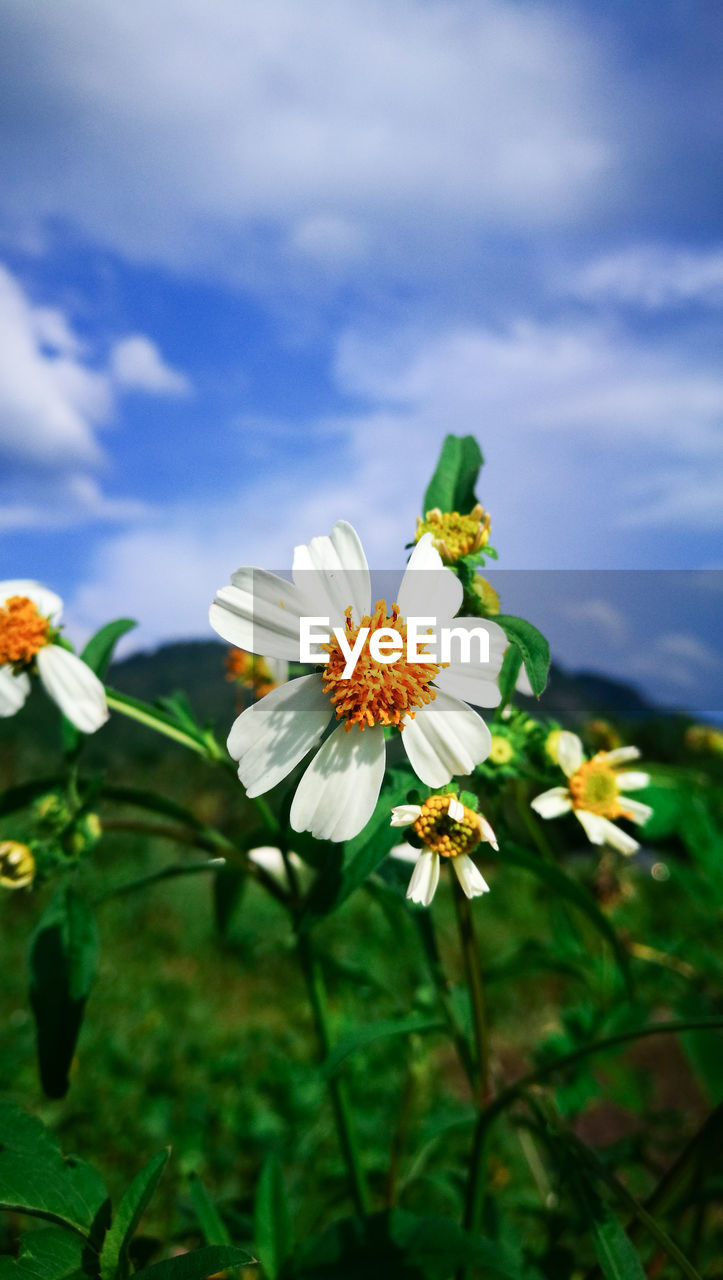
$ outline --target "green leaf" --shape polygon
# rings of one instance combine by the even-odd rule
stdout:
[[[132,629],[137,626],[137,621],[126,618],[121,618],[104,625],[89,639],[80,656],[100,679],[104,678],[111,661],[115,647],[119,640]]]
[[[275,1155],[270,1155],[264,1163],[256,1190],[254,1209],[254,1227],[255,1243],[260,1261],[269,1280],[275,1280],[284,1264],[291,1255],[294,1243],[287,1198],[280,1163]]]
[[[606,1280],[645,1280],[645,1273],[638,1255],[617,1218],[608,1211],[594,1219],[591,1227],[596,1255]]]
[[[519,647],[531,686],[537,698],[543,693],[548,680],[550,661],[550,651],[548,641],[533,625],[524,619],[509,615],[497,614],[494,619],[503,629],[509,641]]]
[[[613,927],[590,894],[579,884],[553,863],[545,860],[539,854],[530,852],[515,844],[505,841],[503,853],[499,855],[500,861],[528,871],[545,884],[552,893],[564,898],[585,915],[599,933],[607,942],[615,955],[621,975],[629,992],[632,988],[632,984],[629,955]]]
[[[424,497],[422,516],[435,507],[444,512],[457,512],[467,515],[476,504],[475,487],[480,469],[484,461],[480,448],[474,437],[468,436],[461,437],[450,434],[445,439],[437,466]]]
[[[256,1260],[245,1251],[235,1246],[210,1246],[162,1261],[135,1273],[134,1280],[203,1280],[220,1271],[252,1263]]]
[[[391,827],[391,808],[404,802],[410,789],[414,786],[415,777],[409,770],[399,768],[388,771],[374,814],[363,830],[352,840],[344,843],[340,857],[338,846],[333,847],[327,867],[323,868],[312,886],[299,927],[304,931],[339,907],[346,899],[380,864],[400,838],[399,829]],[[289,840],[293,848],[293,834]]]
[[[227,937],[231,921],[242,896],[249,877],[246,871],[235,867],[224,866],[217,870],[213,882],[213,899],[215,923],[219,934],[223,939]]]
[[[502,665],[498,679],[498,684],[501,696],[497,714],[501,715],[502,711],[509,703],[514,695],[516,682],[522,666],[522,653],[518,645],[513,642],[508,647],[505,652]]]
[[[164,1151],[152,1158],[134,1179],[124,1194],[104,1240],[100,1260],[100,1280],[115,1280],[115,1276],[124,1277],[128,1274],[127,1259],[128,1248],[142,1215],[152,1196],[168,1160],[169,1151]]]
[[[191,1200],[202,1235],[207,1245],[231,1245],[231,1238],[227,1228],[201,1180],[196,1174],[191,1174],[189,1178],[189,1191]]]
[[[25,1233],[21,1238],[17,1260],[4,1256],[0,1258],[0,1280],[73,1280],[77,1277],[92,1275],[91,1271],[83,1269],[83,1257],[86,1246],[80,1237],[56,1226]]]
[[[45,1093],[52,1098],[64,1097],[69,1085],[69,1072],[82,1022],[86,1001],[96,973],[99,947],[97,927],[90,908],[71,886],[64,884],[57,890],[40,919],[31,939],[29,960],[30,970],[30,999],[36,1021],[38,1056],[41,1080]]]
[[[28,1214],[68,1227],[85,1238],[95,1238],[96,1232],[104,1227],[109,1204],[106,1190],[98,1174],[89,1166],[73,1157],[63,1157],[54,1138],[37,1119],[9,1102],[0,1101],[0,1208]]]
[[[446,1026],[445,1022],[437,1018],[415,1016],[404,1019],[389,1019],[366,1025],[342,1036],[321,1067],[322,1075],[327,1079],[334,1075],[344,1061],[351,1055],[374,1041],[384,1038],[444,1030]]]

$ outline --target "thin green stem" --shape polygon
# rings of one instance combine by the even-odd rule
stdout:
[[[351,1195],[358,1215],[365,1216],[370,1212],[371,1204],[369,1192],[359,1153],[353,1116],[344,1079],[336,1074],[327,1079],[340,1145],[347,1168]],[[321,1062],[326,1061],[332,1047],[327,991],[322,970],[307,933],[298,933],[297,938],[297,947],[303,973],[307,987],[318,1037]]]
[[[113,690],[106,688],[106,699],[108,707],[177,742],[205,758],[225,763],[221,747],[209,736],[196,736],[174,723],[169,717],[138,700]]]
[[[489,1088],[489,1051],[486,1006],[478,945],[470,903],[455,877],[454,886],[454,897],[462,955],[472,1008],[475,1046],[475,1096],[479,1114],[474,1134],[466,1192],[463,1224],[471,1232],[476,1232],[480,1225],[485,1190],[487,1130],[480,1122],[483,1116]],[[463,1280],[468,1273],[465,1265],[458,1272],[459,1280]]]
[[[475,1077],[475,1064],[466,1035],[460,1023],[451,998],[451,984],[444,968],[440,954],[431,911],[416,912],[413,917],[425,954],[441,1007],[462,1066],[473,1090]]]

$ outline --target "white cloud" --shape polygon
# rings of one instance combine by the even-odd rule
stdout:
[[[112,408],[112,399],[107,377],[80,361],[80,346],[60,312],[34,306],[11,274],[0,264],[0,459],[29,461],[40,467],[50,467],[68,463],[97,464],[102,456],[95,431],[109,419]]]
[[[566,603],[563,607],[563,613],[570,621],[590,625],[608,641],[619,644],[625,639],[627,632],[625,615],[608,601],[601,599],[591,599],[583,601]]]
[[[250,237],[285,269],[289,251],[355,260],[365,244],[377,263],[390,256],[404,267],[414,240],[427,251],[412,253],[415,273],[442,241],[451,251],[461,236],[476,244],[480,227],[564,226],[625,196],[626,180],[618,152],[622,117],[603,50],[571,13],[499,0],[473,6],[461,0],[321,0],[302,9],[291,0],[239,5],[236,0],[158,0],[129,8],[80,0],[68,7],[9,0],[5,17],[6,116],[14,124],[1,197],[5,219],[20,233],[56,217],[134,259],[161,261],[187,271],[223,270],[224,278],[246,278],[263,267],[241,247]]]
[[[590,262],[566,281],[563,274],[562,285],[574,295],[589,301],[609,301],[635,304],[652,310],[693,303],[716,307],[723,303],[723,248],[699,250],[661,245],[640,245],[602,256]]]
[[[187,395],[191,388],[188,378],[165,363],[155,343],[143,335],[132,335],[115,342],[110,353],[110,372],[114,382],[120,388],[130,390],[140,390],[150,394],[167,395]]]
[[[146,511],[146,505],[131,498],[107,496],[100,488],[95,473],[110,470],[100,432],[118,417],[119,392],[132,387],[150,394],[184,394],[190,386],[184,376],[165,365],[151,339],[139,334],[116,345],[111,358],[111,371],[93,364],[93,353],[75,332],[71,320],[59,309],[34,303],[16,278],[0,263],[0,529],[42,528],[56,529],[90,521],[123,521],[137,518]]]

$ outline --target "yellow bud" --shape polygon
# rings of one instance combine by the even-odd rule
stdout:
[[[0,842],[0,885],[10,889],[16,889],[24,887],[32,882],[35,872],[35,859],[30,849],[26,845],[13,841]]]

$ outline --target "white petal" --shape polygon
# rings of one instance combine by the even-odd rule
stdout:
[[[451,820],[459,823],[464,821],[465,813],[464,807],[459,800],[450,795],[448,807],[448,815]]]
[[[396,597],[402,618],[434,616],[440,624],[445,624],[454,617],[461,605],[463,596],[463,588],[455,574],[443,566],[441,558],[434,546],[432,533],[425,533],[417,544],[412,553]]]
[[[419,805],[408,804],[393,807],[391,811],[392,815],[390,825],[393,827],[401,827],[409,825],[415,822],[421,814],[422,810]]]
[[[406,895],[411,901],[425,906],[429,906],[434,896],[439,879],[440,869],[440,859],[438,853],[424,848],[420,853],[411,877]]]
[[[516,691],[526,696],[531,697],[535,696],[525,667],[523,664],[519,672],[515,685]]]
[[[31,684],[29,676],[24,672],[15,675],[9,665],[5,665],[0,668],[0,718],[12,716],[21,708],[30,692]]]
[[[650,783],[650,775],[642,771],[625,771],[617,773],[617,784],[620,791],[627,791],[641,789],[647,787]]]
[[[62,601],[56,594],[36,581],[30,580],[16,579],[18,580],[7,580],[0,582],[0,608],[8,598],[15,596],[25,597],[31,600],[36,606],[40,615],[49,618],[53,625],[57,625],[62,615]]]
[[[569,790],[564,787],[555,787],[539,795],[531,801],[531,807],[544,819],[554,818],[568,812],[572,807],[572,801]]]
[[[483,815],[478,815],[480,822],[482,835],[482,839],[490,844],[497,851],[499,847],[495,833],[490,824]]]
[[[582,764],[584,756],[582,743],[579,737],[573,733],[563,730],[560,734],[557,749],[558,763],[568,777],[572,776]]]
[[[630,820],[639,825],[645,824],[653,814],[653,810],[650,806],[643,803],[632,798],[625,797],[621,797],[621,803],[625,811],[626,816],[629,816]]]
[[[45,688],[64,714],[81,732],[92,733],[99,729],[109,717],[103,683],[80,657],[58,645],[50,644],[39,650],[36,658],[39,676]]]
[[[476,657],[479,651],[479,643],[472,639],[470,646],[470,654],[473,660],[467,663],[461,660],[462,652],[459,641],[454,639],[451,646],[452,660],[434,679],[435,685],[451,695],[475,706],[494,707],[499,704],[501,696],[497,681],[508,641],[501,627],[490,620],[470,617],[460,617],[445,625],[465,631],[481,628],[489,635],[489,661],[481,664]]]
[[[419,850],[414,848],[406,842],[392,848],[389,853],[389,857],[402,862],[409,863],[416,863],[418,859]]]
[[[316,838],[338,841],[350,839],[361,831],[372,815],[380,792],[385,766],[385,743],[383,726],[379,725],[362,731],[354,727],[349,732],[342,723],[325,742],[308,767],[299,784],[291,807],[290,820],[292,828],[297,831],[309,830]]]
[[[471,858],[467,855],[460,855],[451,859],[453,868],[459,882],[466,896],[470,899],[481,895],[489,891],[489,887]]]
[[[303,594],[295,585],[267,571],[250,567],[240,569],[232,575],[232,584],[220,588],[208,613],[211,626],[229,643],[252,653],[298,661],[300,649],[299,617],[314,615]]]
[[[590,842],[596,845],[604,844],[606,840],[605,825],[605,819],[599,816],[580,809],[575,809],[575,815],[581,823]]]
[[[345,610],[351,605],[353,609],[352,618],[358,626],[362,617],[371,613],[371,590],[369,569],[361,542],[353,526],[345,521],[339,521],[333,526],[330,536],[314,537],[308,545],[302,545],[295,548],[292,572],[295,584],[319,607],[323,604],[322,612],[330,617],[331,626],[343,626]]]
[[[608,819],[582,810],[575,810],[576,814],[591,842],[597,845],[606,843],[624,854],[629,855],[635,852],[639,847],[639,843]]]
[[[623,746],[604,753],[608,764],[613,765],[621,764],[639,758],[641,754],[639,748],[632,746]]]
[[[313,674],[295,679],[270,692],[257,703],[245,710],[233,724],[227,742],[229,754],[239,762],[238,774],[250,797],[259,795],[270,789],[287,776],[312,747],[317,746],[330,722],[333,709],[327,695],[323,693],[321,674]]]
[[[464,703],[439,690],[434,702],[417,710],[413,719],[406,715],[401,736],[409,761],[418,777],[428,786],[436,787],[446,785],[455,775],[466,776],[488,756],[491,745],[491,736],[487,725],[475,711]]]

